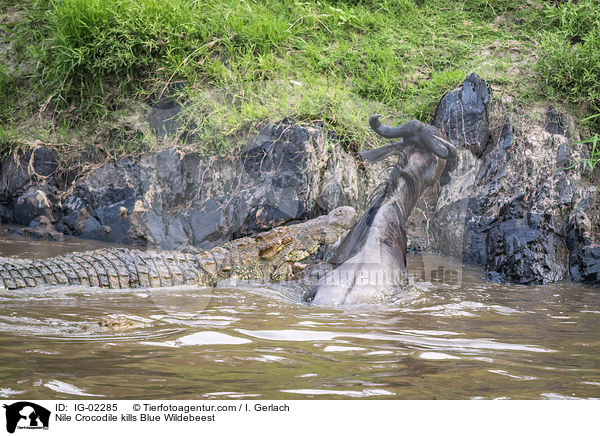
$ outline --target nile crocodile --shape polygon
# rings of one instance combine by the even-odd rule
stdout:
[[[191,253],[180,251],[159,251],[121,248],[109,248],[37,260],[31,260],[0,258],[0,288],[15,289],[45,285],[78,285],[107,288],[166,287],[185,285],[214,286],[218,281],[229,278],[246,279],[265,279],[269,281],[278,281],[291,279],[295,273],[305,266],[302,262],[323,248],[338,241],[356,222],[358,216],[352,207],[340,207],[326,215],[302,223],[276,228],[253,237],[240,238],[210,250]]]

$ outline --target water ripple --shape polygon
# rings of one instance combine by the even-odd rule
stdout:
[[[100,395],[92,394],[88,393],[77,387],[71,384],[58,380],[52,380],[42,385],[56,392],[63,393],[71,395],[91,397],[102,397],[105,395]]]
[[[223,333],[210,331],[204,331],[202,332],[198,332],[185,336],[173,341],[155,342],[147,341],[139,343],[143,345],[177,348],[184,346],[220,345],[225,344],[229,345],[250,343],[252,341],[248,339],[231,336]]]
[[[282,341],[331,341],[337,338],[341,338],[345,337],[381,341],[395,341],[407,344],[428,347],[443,348],[460,350],[467,349],[504,350],[545,353],[555,351],[550,349],[532,345],[503,343],[490,339],[483,338],[479,339],[448,338],[430,337],[421,337],[410,335],[375,333],[340,332],[324,331],[298,330],[252,330],[236,329],[237,332],[259,339]]]
[[[395,393],[382,389],[366,389],[361,391],[347,390],[339,390],[317,389],[293,389],[291,390],[282,390],[280,392],[297,394],[309,396],[331,395],[352,397],[353,398],[358,398],[378,396],[391,396],[395,395]]]

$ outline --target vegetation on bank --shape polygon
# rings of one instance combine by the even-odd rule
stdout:
[[[351,147],[360,148],[375,140],[366,127],[368,114],[382,110],[394,123],[414,117],[428,122],[439,98],[474,70],[497,88],[523,102],[558,101],[588,121],[589,134],[598,132],[600,108],[600,0],[563,1],[477,0],[269,0],[27,0],[23,2],[0,0],[0,92],[0,153],[5,155],[16,147],[29,147],[43,143],[53,145],[65,159],[112,159],[153,149],[158,143],[148,126],[149,107],[164,95],[174,95],[184,106],[180,131],[185,132],[186,146],[209,153],[222,153],[239,144],[263,122],[288,116],[303,121],[321,120]],[[178,133],[164,142],[183,140]]]
[[[544,10],[544,30],[538,35],[541,45],[538,68],[546,83],[546,91],[550,99],[566,98],[570,104],[576,106],[576,112],[582,117],[581,123],[588,137],[581,142],[589,145],[590,157],[584,160],[585,165],[591,174],[600,161],[600,0],[592,0],[574,1],[570,0],[554,7],[549,7]]]

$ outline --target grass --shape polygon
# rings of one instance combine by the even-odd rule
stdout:
[[[567,98],[574,103],[600,105],[600,0],[582,0],[578,2],[569,1],[558,6],[546,7],[545,12],[545,30],[540,33],[541,44],[539,70],[548,86],[547,91]]]
[[[553,98],[566,100],[582,118],[581,123],[582,131],[588,138],[578,142],[589,145],[590,157],[583,160],[584,167],[592,173],[600,161],[600,0],[582,0],[577,2],[570,0],[561,4],[548,6],[544,10],[545,29],[539,34],[540,46],[540,55],[538,65],[538,70],[545,81],[547,94]]]
[[[585,144],[589,146],[589,156],[577,161],[565,169],[571,169],[581,165],[588,173],[590,179],[591,179],[597,166],[600,162],[600,134],[596,132],[592,134],[589,138],[571,143],[568,145]],[[581,122],[595,121],[600,117],[600,113],[586,118]]]
[[[412,118],[429,121],[439,98],[474,71],[503,90],[531,100],[543,99],[544,86],[576,103],[592,101],[597,90],[587,78],[575,83],[586,92],[576,95],[564,77],[554,81],[562,51],[555,43],[566,25],[587,36],[584,6],[596,0],[583,0],[573,5],[582,10],[566,20],[552,14],[563,6],[546,6],[514,0],[292,0],[53,0],[27,0],[23,2],[0,0],[0,50],[5,47],[7,61],[0,64],[0,91],[8,97],[0,102],[0,153],[6,154],[17,145],[47,144],[57,147],[65,159],[98,157],[112,160],[153,149],[157,145],[144,120],[152,103],[175,83],[186,83],[174,96],[184,103],[181,132],[163,142],[180,144],[184,133],[188,147],[209,154],[224,153],[243,142],[265,122],[289,116],[300,121],[323,121],[347,146],[358,150],[376,141],[365,122],[371,112],[384,112],[394,124]],[[540,68],[533,71],[527,61],[541,43],[543,57]],[[594,64],[580,73],[595,75]],[[594,40],[586,50],[593,51]]]
[[[591,177],[596,167],[600,161],[600,134],[596,133],[586,140],[580,141],[577,143],[590,144],[590,157],[582,160],[585,169],[587,169]]]

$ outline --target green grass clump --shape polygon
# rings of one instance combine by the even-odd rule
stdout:
[[[594,177],[594,172],[600,161],[600,133],[593,133],[589,138],[571,143],[568,145],[584,144],[589,147],[589,156],[580,159],[565,169],[571,169],[581,165],[585,171],[587,171],[590,178]],[[599,113],[582,120],[583,122],[596,120],[600,118],[600,113]]]
[[[441,1],[423,1],[418,8],[413,1],[353,2],[224,1],[148,0],[58,0],[48,5],[48,30],[41,61],[44,81],[66,100],[105,95],[116,87],[122,92],[130,92],[132,86],[151,86],[161,80],[183,79],[189,82],[225,86],[235,83],[279,78],[299,71],[347,80],[356,95],[390,104],[403,100],[422,98],[422,87],[429,88],[423,94],[429,96],[432,86],[440,93],[466,73],[466,62],[473,49],[473,38],[481,40],[495,35],[476,10],[482,5],[471,1],[472,11],[466,10],[467,5],[457,2],[443,3],[447,10],[440,14]],[[422,118],[430,107],[431,98],[426,98],[425,108],[416,104],[412,113]],[[409,82],[405,78],[417,72],[433,78],[431,83],[421,80]]]
[[[590,156],[581,162],[591,175],[600,160],[600,0],[582,0],[577,2],[570,0],[561,4],[546,6],[544,17],[545,30],[539,36],[541,45],[538,69],[548,86],[547,90],[550,95],[565,98],[573,105],[578,106],[580,115],[593,114],[581,120],[582,128],[587,131],[588,138],[578,142],[590,146]]]
[[[89,142],[87,132],[94,132],[99,147],[112,159],[130,153],[139,153],[154,146],[141,122],[129,123],[132,114],[148,113],[147,107],[177,82],[187,84],[176,97],[184,104],[184,122],[193,146],[204,151],[222,153],[263,122],[289,116],[301,121],[321,120],[350,147],[361,148],[374,139],[367,126],[368,115],[374,111],[393,116],[386,122],[395,123],[414,118],[429,122],[439,98],[475,70],[490,82],[519,90],[519,85],[529,90],[533,79],[518,80],[509,73],[517,44],[524,58],[533,47],[531,27],[524,24],[540,21],[541,8],[518,0],[77,0],[4,0],[7,12],[5,22],[0,21],[0,45],[10,39],[12,69],[0,71],[0,90],[11,97],[0,104],[0,127],[10,135],[56,143],[72,142],[73,132],[83,132],[81,142]],[[109,133],[122,128],[127,134]]]
[[[160,71],[165,69],[165,65],[191,52],[200,39],[191,17],[188,2],[177,0],[149,0],[139,1],[117,0],[59,0],[48,4],[47,35],[41,55],[41,77],[58,96],[68,102],[83,102],[86,98],[97,99],[99,105],[110,101],[111,96],[130,93],[137,87],[160,77]]]
[[[541,54],[538,65],[545,80],[556,92],[576,103],[589,103],[600,106],[600,0],[583,0],[576,2],[570,1],[556,6],[547,6],[546,11],[546,29],[541,35]]]
[[[600,136],[597,132],[589,138],[577,143],[589,144],[590,156],[582,160],[585,169],[589,172],[590,176],[592,176],[596,167],[600,161]]]

